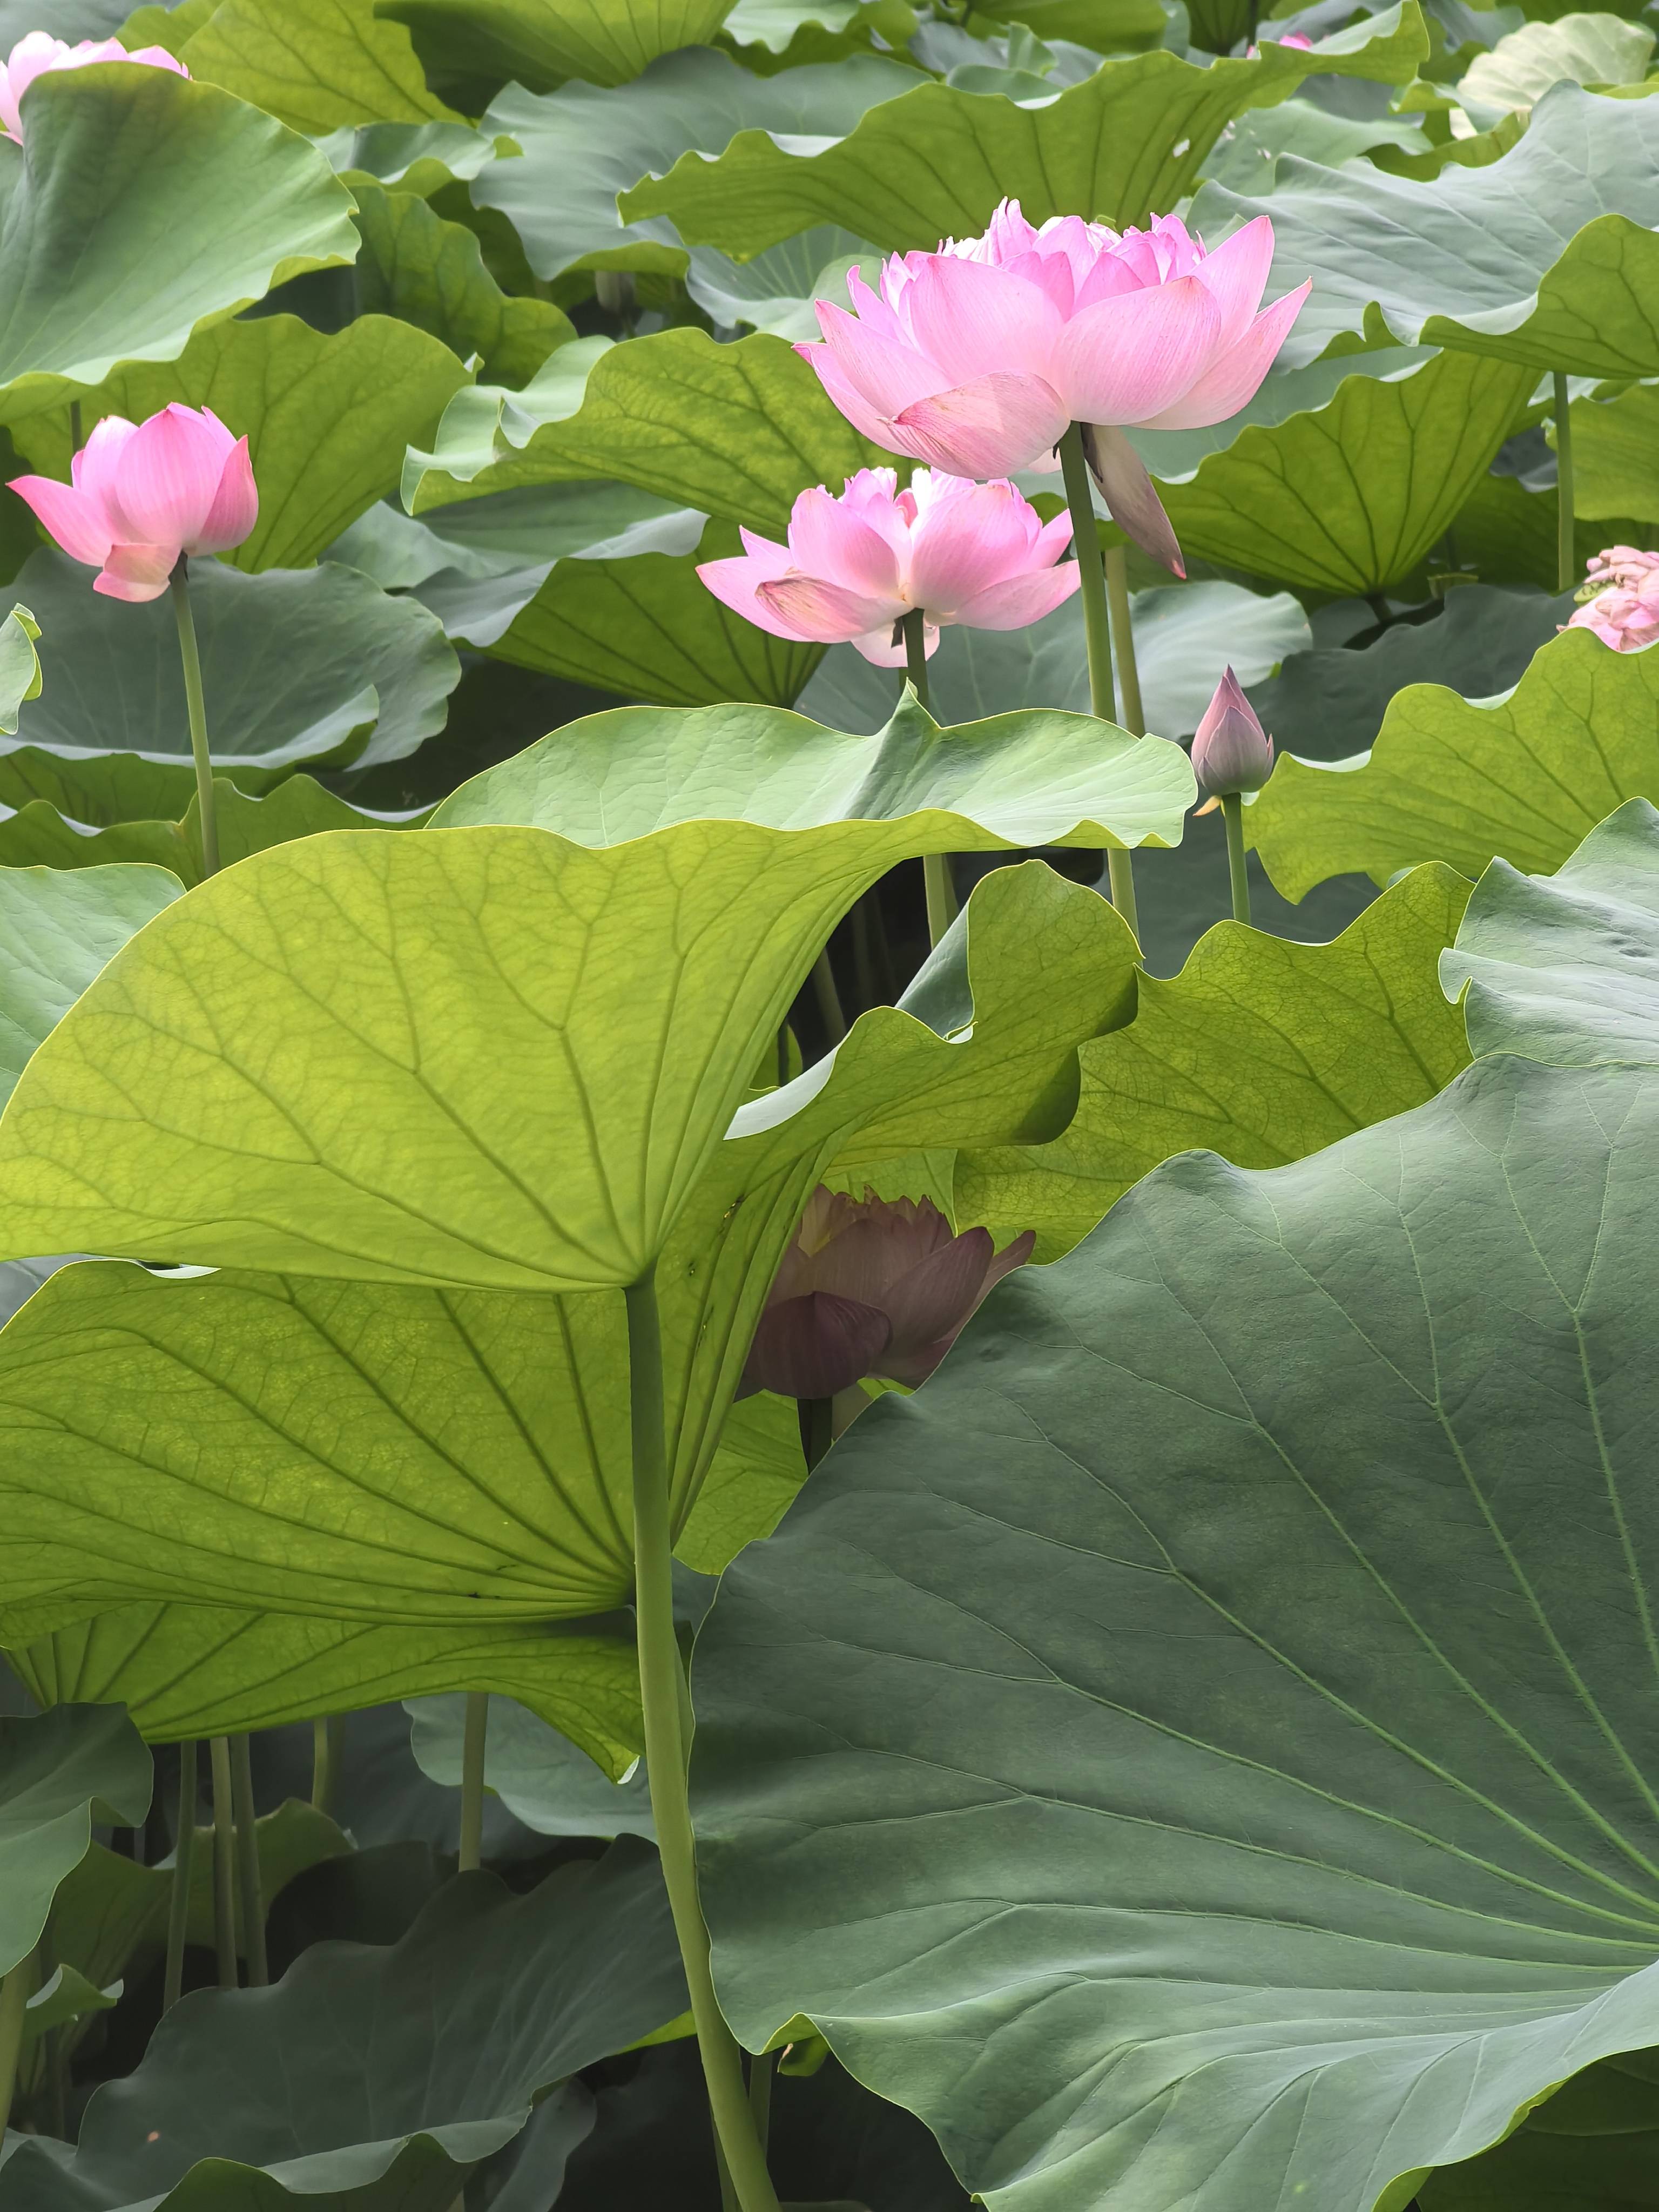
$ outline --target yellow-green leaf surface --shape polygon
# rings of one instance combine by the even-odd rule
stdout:
[[[85,817],[45,799],[31,800],[0,825],[0,866],[64,872],[137,863],[169,872],[188,887],[203,880],[198,804],[193,793],[181,819],[121,819],[90,835],[73,824]],[[386,819],[356,810],[307,775],[296,774],[264,797],[249,797],[221,776],[214,779],[221,860],[224,866],[289,841],[339,830],[386,830]]]
[[[1038,1260],[1054,1259],[1079,1242],[1140,1176],[1180,1151],[1209,1149],[1243,1167],[1275,1167],[1432,1097],[1470,1059],[1462,1017],[1439,988],[1437,957],[1455,936],[1470,885],[1448,867],[1415,869],[1328,945],[1298,944],[1223,921],[1206,934],[1174,980],[1139,974],[1134,1020],[1080,1049],[1081,1091],[1075,1118],[1049,1145],[958,1156],[954,1196],[960,1219],[989,1223],[1000,1236],[1036,1229]]]
[[[179,55],[194,76],[216,83],[308,135],[321,135],[341,126],[369,122],[403,123],[447,118],[451,112],[428,91],[405,28],[377,17],[374,0],[222,0],[205,23],[182,44]]]
[[[0,625],[0,733],[9,735],[15,732],[21,707],[40,696],[43,680],[36,647],[40,630],[31,611],[20,604],[14,605]]]
[[[0,1720],[0,1972],[9,1972],[34,1948],[58,1887],[88,1853],[94,1818],[142,1821],[149,1806],[152,1777],[151,1760],[127,1717],[117,1709],[67,1705],[49,1715]]]
[[[1600,520],[1635,516],[1659,520],[1659,386],[1638,383],[1608,401],[1582,399],[1571,404],[1575,516]]]
[[[0,1101],[9,1095],[31,1053],[115,952],[150,918],[182,893],[179,880],[162,869],[151,867],[96,867],[65,872],[42,867],[0,867]]]
[[[113,64],[45,75],[27,88],[27,148],[0,147],[0,193],[7,251],[0,260],[0,386],[31,380],[30,398],[52,397],[52,379],[95,385],[119,362],[175,360],[201,323],[222,321],[290,276],[353,260],[358,249],[349,195],[314,148],[276,121],[214,86],[188,82],[172,72]]]
[[[1439,858],[1473,880],[1497,856],[1528,873],[1553,872],[1598,823],[1631,796],[1659,800],[1659,658],[1649,653],[1617,654],[1584,629],[1569,630],[1540,648],[1512,694],[1497,706],[1475,705],[1437,685],[1413,685],[1395,696],[1373,750],[1359,766],[1319,767],[1285,756],[1258,800],[1244,810],[1246,832],[1277,888],[1294,900],[1332,874],[1360,871],[1381,884],[1400,868]]]
[[[636,76],[660,53],[708,43],[728,12],[732,0],[378,0],[378,15],[409,27],[431,64],[467,77],[496,76],[543,91],[574,76],[598,85],[620,85]]]
[[[1478,480],[1453,524],[1458,564],[1488,583],[1530,585],[1555,595],[1559,574],[1559,502],[1555,486],[1531,490],[1516,477],[1489,475]],[[1577,513],[1574,550],[1579,574],[1597,550],[1613,542],[1641,542],[1649,526],[1624,514]],[[1639,469],[1630,482],[1632,504],[1642,490]],[[1599,484],[1591,501],[1595,510],[1603,507],[1602,485]]]
[[[1401,4],[1306,52],[1269,41],[1257,60],[1224,59],[1201,69],[1164,50],[1108,64],[1083,82],[1031,106],[931,82],[875,108],[844,138],[823,151],[788,152],[764,131],[743,131],[714,162],[688,153],[667,173],[621,196],[624,217],[669,216],[687,244],[711,244],[744,259],[813,224],[835,223],[887,250],[933,250],[944,238],[976,235],[1004,196],[1018,198],[1034,222],[1063,212],[1138,224],[1191,191],[1201,164],[1227,123],[1249,106],[1287,97],[1310,73],[1342,74],[1404,83],[1428,48],[1416,0]]]
[[[445,345],[409,320],[368,313],[331,337],[287,314],[221,323],[197,337],[175,362],[128,364],[95,388],[52,392],[49,409],[30,408],[31,389],[0,404],[19,449],[38,472],[67,479],[71,436],[70,401],[77,401],[85,428],[110,413],[138,422],[173,401],[210,408],[238,435],[246,434],[260,498],[255,529],[229,559],[243,570],[309,566],[356,518],[398,485],[406,447],[431,438],[454,395],[469,383],[463,364]]]
[[[1653,32],[1637,22],[1626,22],[1615,15],[1576,11],[1551,22],[1528,21],[1498,40],[1490,52],[1477,54],[1455,88],[1465,104],[1504,110],[1529,108],[1553,84],[1565,81],[1582,86],[1636,85],[1644,81],[1655,42]]]

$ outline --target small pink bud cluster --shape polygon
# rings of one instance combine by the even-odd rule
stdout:
[[[1595,594],[1573,614],[1567,627],[1584,627],[1617,652],[1641,651],[1659,639],[1659,553],[1621,545],[1602,550],[1588,562],[1586,590]]]

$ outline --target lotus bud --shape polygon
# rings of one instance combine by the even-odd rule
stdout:
[[[1641,651],[1659,639],[1659,553],[1620,544],[1600,551],[1587,564],[1587,581],[1576,596],[1581,604],[1566,627],[1586,628],[1616,652]]]
[[[1200,787],[1213,797],[1221,798],[1257,790],[1267,782],[1273,763],[1273,744],[1229,665],[1199,726],[1191,747],[1192,767]]]

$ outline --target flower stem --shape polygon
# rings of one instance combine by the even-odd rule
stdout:
[[[331,1813],[343,1767],[345,1728],[343,1715],[313,1721],[313,1765],[311,1802],[314,1808],[325,1814]]]
[[[188,558],[181,554],[172,573],[170,586],[179,634],[196,779],[204,876],[211,876],[219,867],[216,804],[198,651],[188,590]]]
[[[1112,672],[1111,629],[1101,546],[1080,424],[1073,422],[1064,433],[1059,447],[1066,497],[1073,521],[1074,550],[1080,570],[1079,595],[1083,605],[1091,710],[1097,719],[1116,723],[1116,708]],[[1107,854],[1112,902],[1133,932],[1139,932],[1131,855],[1126,850],[1113,848]]]
[[[927,909],[930,945],[937,945],[955,919],[958,909],[948,854],[927,854],[923,860]],[[915,607],[900,619],[906,648],[907,676],[922,708],[930,708],[925,636],[925,610]]]
[[[1574,589],[1578,580],[1576,550],[1573,461],[1568,379],[1565,374],[1555,373],[1553,379],[1554,417],[1558,464],[1558,590],[1563,593]]]
[[[222,1990],[235,1990],[239,1985],[235,1917],[235,1868],[231,1762],[228,1738],[216,1735],[210,1740],[212,1789],[214,1920],[218,1986]]]
[[[812,981],[817,1009],[831,1045],[838,1043],[847,1034],[847,1024],[827,947],[818,954],[812,969]]]
[[[774,2053],[768,2051],[753,2056],[749,2063],[749,2100],[757,2136],[763,2153],[768,2147],[774,2062]]]
[[[247,1964],[247,1986],[267,1987],[270,1979],[264,1925],[264,1913],[249,1739],[245,1732],[230,1739],[230,1750],[238,1875]]]
[[[1104,551],[1103,564],[1118,680],[1122,701],[1121,726],[1138,737],[1145,735],[1146,725],[1133,639],[1127,580],[1126,548],[1115,545]]]
[[[169,2008],[181,1995],[196,1835],[198,1785],[198,1745],[194,1739],[179,1743],[179,1774],[177,1808],[177,1830],[170,1899],[164,1976],[163,2010]]]
[[[710,1967],[710,1940],[699,1901],[688,1786],[687,1692],[673,1617],[669,1479],[664,1416],[662,1351],[653,1274],[648,1273],[627,1289],[637,1635],[647,1775],[664,1875],[688,1984],[714,2124],[742,2212],[780,2212],[747,2094],[738,2045],[718,2008]]]
[[[0,1979],[0,2142],[9,2124],[21,2051],[27,2005],[34,1990],[37,1971],[37,1954],[32,1950]]]
[[[1236,793],[1222,797],[1221,805],[1225,827],[1233,915],[1235,920],[1248,926],[1251,921],[1250,901],[1243,821],[1243,797]]]
[[[466,1694],[463,1753],[461,1816],[458,1871],[477,1870],[481,1865],[483,1822],[489,1710],[489,1693],[474,1692]]]

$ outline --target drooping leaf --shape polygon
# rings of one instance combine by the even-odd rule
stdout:
[[[489,1702],[485,1750],[485,1784],[517,1818],[540,1834],[613,1837],[624,1832],[655,1838],[648,1790],[642,1765],[623,1784],[613,1781],[560,1731],[509,1697],[495,1696]],[[441,1784],[459,1788],[462,1777],[466,1699],[451,1695],[410,1700],[411,1749],[422,1771]]]
[[[242,570],[307,567],[367,507],[398,486],[406,445],[428,440],[467,376],[448,349],[410,322],[369,313],[329,337],[287,314],[220,324],[198,336],[174,363],[129,364],[94,390],[52,391],[50,409],[33,409],[39,390],[28,386],[0,407],[11,418],[15,442],[34,471],[67,481],[71,448],[70,400],[77,401],[84,429],[108,413],[140,422],[172,401],[210,408],[238,435],[246,434],[260,496],[260,516],[251,536],[229,557]]]
[[[475,180],[472,197],[478,206],[497,210],[514,225],[536,276],[549,280],[573,270],[611,267],[675,276],[685,273],[689,256],[672,222],[656,214],[630,221],[618,212],[617,196],[678,155],[716,155],[739,131],[793,138],[838,137],[853,131],[866,111],[913,90],[916,71],[872,53],[760,77],[721,53],[696,50],[665,54],[623,91],[604,91],[601,81],[576,82],[541,96],[516,84],[496,99],[482,121],[484,132],[505,135],[522,148],[522,158],[495,161]]]
[[[1283,351],[1290,362],[1312,361],[1338,333],[1360,330],[1373,303],[1401,342],[1451,344],[1543,369],[1608,377],[1659,374],[1659,248],[1650,227],[1659,221],[1659,107],[1649,100],[1607,100],[1563,83],[1544,95],[1514,150],[1481,167],[1449,167],[1430,181],[1393,176],[1363,162],[1334,171],[1287,158],[1270,199],[1260,202],[1208,184],[1194,204],[1192,223],[1209,239],[1260,213],[1271,213],[1276,240],[1269,293],[1282,292],[1311,275],[1315,288]]]
[[[1659,666],[1650,654],[1617,655],[1586,630],[1569,630],[1540,649],[1510,697],[1485,707],[1436,685],[1414,685],[1395,696],[1370,758],[1334,766],[1282,757],[1267,788],[1245,811],[1246,831],[1275,884],[1291,899],[1332,874],[1360,870],[1381,884],[1401,867],[1438,858],[1473,879],[1497,856],[1530,873],[1558,868],[1589,830],[1628,797],[1659,795]]]
[[[395,1946],[322,1946],[307,1952],[269,1994],[196,1992],[169,2012],[134,2074],[97,2092],[75,2146],[28,2139],[8,2161],[7,2190],[21,2212],[154,2205],[189,2212],[234,2197],[255,2206],[315,2203],[367,2212],[450,2202],[471,2166],[513,2138],[545,2090],[684,2009],[684,1988],[655,1853],[629,1838],[600,1860],[562,1866],[526,1897],[514,1897],[492,1875],[471,1874],[439,1893]]]
[[[29,1719],[0,1718],[0,1972],[7,1972],[31,1953],[44,1927],[54,1895],[88,1850],[94,1820],[141,1823],[149,1806],[152,1782],[151,1759],[137,1732],[118,1707],[64,1706]]]
[[[1082,1083],[1076,1117],[1052,1144],[958,1156],[954,1196],[962,1219],[988,1222],[997,1234],[1036,1229],[1038,1260],[1054,1259],[1076,1244],[1139,1177],[1177,1152],[1206,1147],[1243,1167],[1266,1168],[1296,1160],[1431,1097],[1468,1062],[1463,1022],[1440,991],[1436,962],[1455,933],[1469,887],[1448,867],[1416,869],[1376,902],[1331,944],[1302,945],[1225,921],[1207,933],[1174,980],[1139,975],[1133,1021],[1080,1049]]]
[[[677,48],[701,46],[711,40],[728,10],[731,0],[378,0],[381,15],[409,27],[428,67],[463,76],[514,80],[537,91],[550,89],[569,77],[598,86],[618,86],[637,78],[656,58]]]
[[[1655,1657],[1644,1625],[1655,1536],[1643,1455],[1652,1418],[1659,1101],[1650,1071],[1565,1071],[1504,1056],[1480,1061],[1438,1098],[1293,1165],[1257,1173],[1192,1153],[1158,1169],[1068,1260],[1000,1285],[925,1391],[872,1408],[817,1470],[776,1537],[737,1560],[699,1637],[694,1676],[701,1881],[723,2010],[751,2049],[803,2012],[859,2077],[927,2119],[969,2189],[1008,2208],[1120,2201],[1142,2212],[1316,2200],[1328,2212],[1404,2207],[1430,2169],[1481,2151],[1575,2070],[1650,2041],[1659,1948],[1655,1801],[1645,1774]]]
[[[374,0],[221,0],[206,22],[184,42],[179,55],[194,76],[209,80],[274,115],[296,131],[317,137],[343,126],[375,122],[410,123],[448,118],[449,111],[428,92],[405,29],[378,15]]]
[[[160,869],[105,867],[64,872],[43,868],[0,868],[0,1102],[9,1095],[31,1053],[119,947],[153,915],[182,893],[179,879]]]
[[[0,283],[0,386],[31,380],[30,398],[56,397],[55,379],[95,385],[119,362],[176,360],[200,324],[221,321],[302,271],[351,262],[357,249],[349,195],[316,151],[275,120],[212,86],[187,82],[170,71],[111,64],[45,75],[30,86],[26,150],[7,147],[0,176],[7,247]]]
[[[669,169],[621,196],[624,218],[669,217],[684,240],[746,258],[815,224],[836,224],[887,251],[934,250],[944,238],[977,235],[1003,196],[1017,198],[1033,222],[1060,213],[1083,213],[1122,227],[1166,210],[1193,188],[1200,167],[1228,120],[1252,106],[1286,96],[1313,72],[1404,82],[1427,49],[1416,0],[1402,3],[1305,52],[1269,41],[1256,60],[1223,60],[1201,69],[1162,50],[1108,64],[1084,82],[1030,106],[931,82],[879,106],[828,149],[792,153],[763,130],[742,131],[713,163],[688,152]]]

